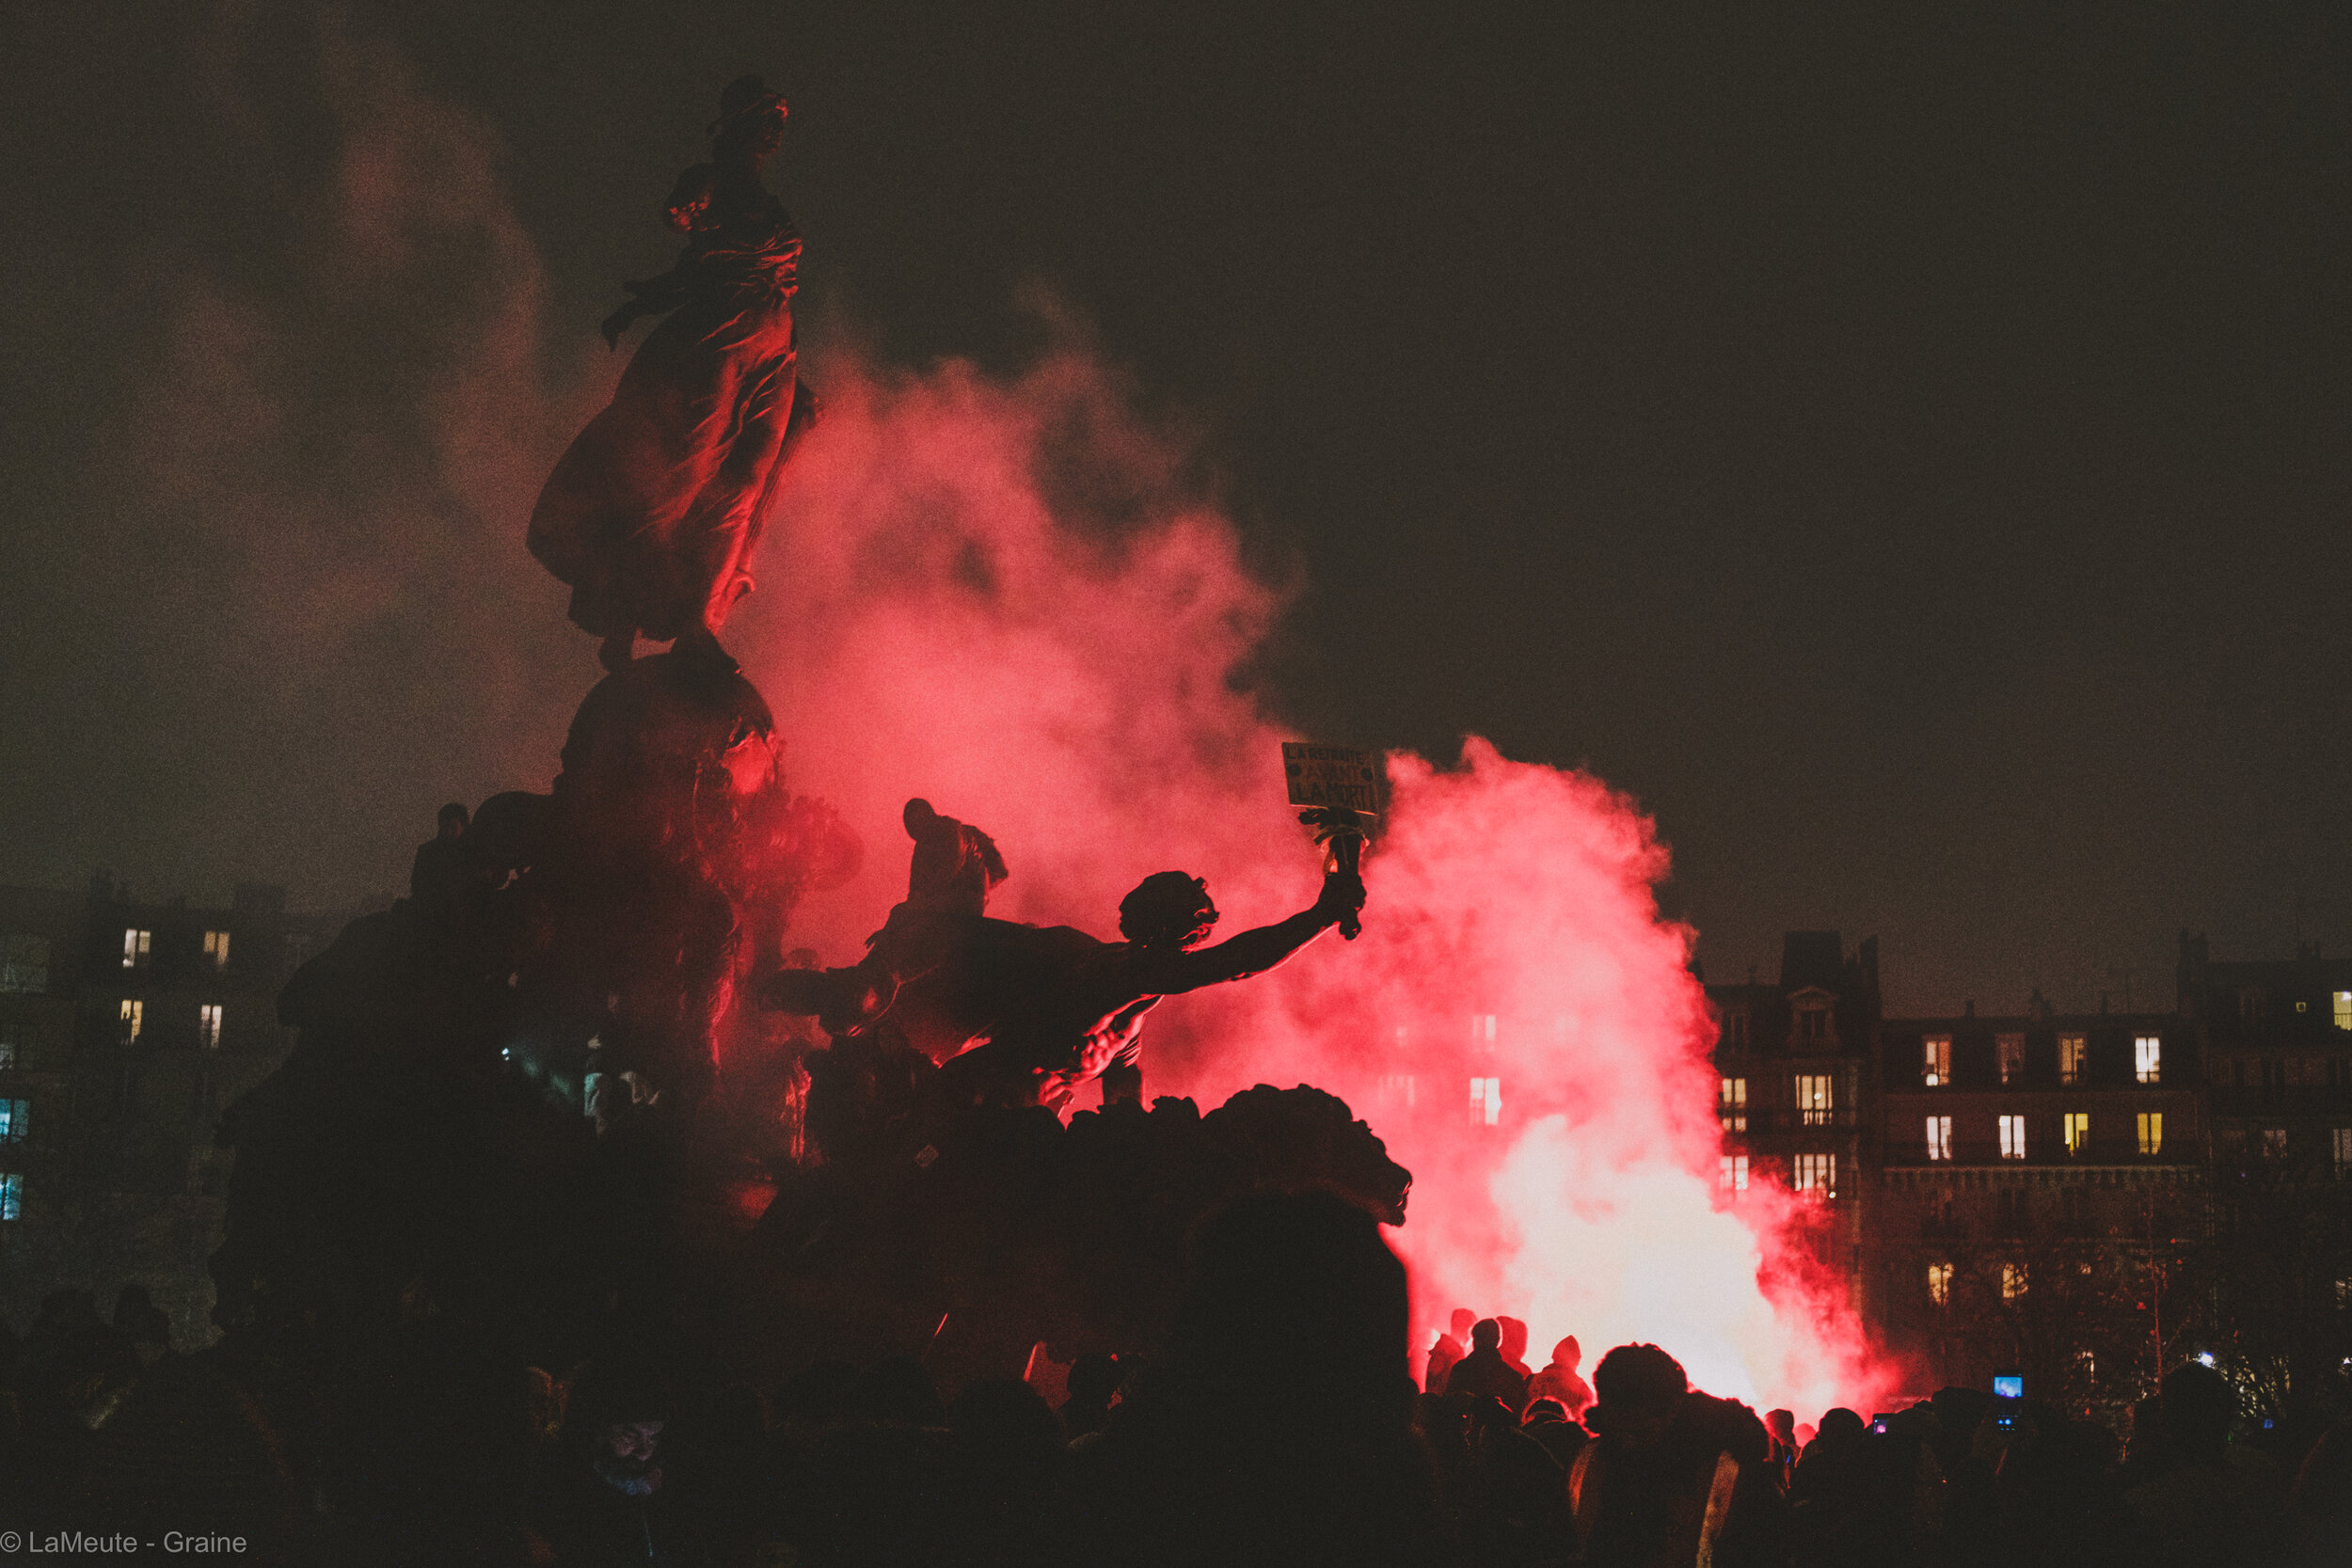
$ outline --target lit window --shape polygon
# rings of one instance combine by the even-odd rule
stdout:
[[[221,1006],[209,1004],[200,1006],[199,1022],[199,1043],[206,1049],[215,1049],[220,1044],[223,1010]]]
[[[2066,1148],[2070,1155],[2080,1155],[2088,1142],[2089,1117],[2087,1113],[2070,1112],[2063,1115],[2063,1133]]]
[[[0,1070],[13,1069],[17,1064],[17,1042],[13,1032],[4,1027],[0,1027]]]
[[[2352,1310],[2352,1276],[2344,1276],[2335,1281],[2335,1300],[2338,1310]]]
[[[2262,1152],[2267,1158],[2283,1158],[2288,1152],[2287,1130],[2283,1128],[2266,1128],[2262,1131]]]
[[[134,1042],[139,1037],[143,1024],[143,1002],[135,999],[126,999],[121,1002],[119,1015],[121,1043],[128,1044]]]
[[[2002,1266],[2002,1296],[2005,1301],[2014,1301],[2026,1293],[2027,1286],[2027,1275],[2026,1267],[2022,1263],[2005,1262]]]
[[[21,1219],[22,1189],[22,1176],[15,1173],[0,1174],[0,1222],[15,1221]]]
[[[47,990],[50,946],[45,938],[27,933],[0,934],[0,993],[37,993]]]
[[[1471,1038],[1474,1046],[1481,1046],[1488,1050],[1493,1049],[1497,1038],[1497,1015],[1472,1015],[1471,1025]]]
[[[207,930],[204,935],[204,953],[216,969],[225,968],[229,958],[230,933],[225,930]]]
[[[1925,1118],[1928,1159],[1931,1161],[1947,1161],[1952,1159],[1951,1135],[1952,1117],[1948,1116],[1930,1116]]]
[[[124,934],[122,966],[127,969],[147,967],[151,955],[151,930],[126,927]]]
[[[2159,1036],[2140,1036],[2135,1037],[2135,1057],[2137,1080],[2144,1085],[2160,1082],[2161,1042]]]
[[[1832,1121],[1833,1100],[1833,1080],[1829,1074],[1816,1075],[1796,1075],[1795,1080],[1796,1101],[1804,1125],[1827,1125]]]
[[[1996,1036],[1996,1054],[2000,1082],[2006,1085],[2018,1081],[2023,1075],[2025,1040],[2022,1034],[2010,1033]]]
[[[2022,1160],[2026,1157],[2026,1117],[2022,1115],[2003,1115],[1998,1119],[2000,1154],[2003,1159]]]
[[[1413,1108],[1417,1100],[1417,1077],[1409,1074],[1390,1074],[1383,1077],[1383,1087],[1390,1103],[1401,1102],[1406,1109]]]
[[[1722,1191],[1735,1194],[1748,1190],[1749,1158],[1746,1154],[1726,1154],[1720,1157],[1719,1186]]]
[[[2144,1155],[2160,1154],[2163,1145],[2163,1114],[2159,1112],[2142,1112],[2137,1115],[2138,1151]]]
[[[1927,1268],[1928,1295],[1931,1305],[1941,1308],[1949,1305],[1954,1266],[1947,1262],[1931,1262]]]
[[[1950,1058],[1950,1037],[1947,1036],[1928,1036],[1923,1040],[1924,1051],[1923,1074],[1925,1085],[1931,1087],[1947,1085],[1951,1080]]]
[[[1490,1127],[1499,1123],[1501,1106],[1500,1077],[1480,1077],[1470,1079],[1470,1102],[1474,1118]]]
[[[2058,1037],[2060,1079],[2062,1084],[2073,1085],[2079,1082],[2087,1052],[2087,1040],[2085,1036],[2078,1034],[2069,1034]]]
[[[1719,1116],[1724,1131],[1746,1132],[1747,1085],[1744,1077],[1721,1077],[1719,1091]]]
[[[1794,1190],[1801,1193],[1811,1193],[1825,1198],[1836,1196],[1836,1155],[1831,1153],[1799,1153],[1793,1159]]]
[[[19,1099],[0,1099],[0,1141],[22,1141],[28,1133],[29,1113],[29,1101]]]

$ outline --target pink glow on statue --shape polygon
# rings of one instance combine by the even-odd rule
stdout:
[[[1177,867],[1207,878],[1229,933],[1301,909],[1316,893],[1317,855],[1281,800],[1278,741],[1291,736],[1235,681],[1279,613],[1279,596],[1248,572],[1231,523],[1181,483],[1184,454],[1138,420],[1090,359],[1064,352],[1009,385],[953,362],[918,377],[819,358],[827,416],[788,471],[759,571],[764,591],[739,610],[727,639],[776,708],[792,787],[829,799],[866,840],[866,869],[847,890],[810,898],[788,940],[847,964],[903,884],[899,806],[914,794],[993,833],[1012,870],[991,912],[1114,935],[1118,899],[1148,872]],[[1880,1382],[1838,1291],[1801,1277],[1799,1201],[1759,1175],[1735,1206],[1718,1203],[1708,1007],[1685,966],[1691,933],[1660,920],[1652,890],[1668,859],[1635,805],[1587,775],[1512,762],[1473,737],[1457,768],[1393,756],[1393,800],[1364,870],[1372,894],[1359,942],[1327,935],[1270,976],[1169,1002],[1145,1031],[1146,1094],[1194,1093],[1207,1105],[1251,1083],[1312,1083],[1343,1096],[1417,1176],[1408,1224],[1391,1237],[1414,1269],[1417,1323],[1434,1327],[1455,1304],[1525,1319],[1538,1348],[1574,1332],[1591,1358],[1629,1338],[1661,1342],[1708,1391],[1809,1410],[1868,1400]],[[1473,1078],[1499,1084],[1495,1113],[1471,1102]]]

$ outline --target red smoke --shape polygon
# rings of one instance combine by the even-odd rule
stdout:
[[[792,938],[846,963],[904,885],[899,804],[917,794],[994,833],[1014,871],[993,912],[1113,934],[1118,898],[1148,872],[1176,867],[1207,877],[1230,931],[1288,914],[1314,895],[1317,855],[1283,806],[1278,742],[1289,736],[1235,680],[1281,606],[1244,567],[1231,524],[1180,483],[1182,453],[1139,421],[1091,359],[1064,351],[1009,384],[954,362],[916,376],[839,358],[812,366],[828,418],[797,457],[755,568],[761,586],[728,635],[778,712],[793,787],[827,797],[866,839],[868,863],[857,884],[808,905]],[[1344,1096],[1417,1175],[1409,1223],[1393,1237],[1414,1269],[1418,1322],[1437,1324],[1455,1304],[1527,1320],[1535,1352],[1574,1332],[1593,1354],[1629,1338],[1661,1341],[1711,1391],[1800,1408],[1867,1402],[1878,1382],[1856,1326],[1834,1291],[1788,1282],[1767,1296],[1757,1274],[1792,1280],[1798,1200],[1758,1180],[1736,1206],[1718,1205],[1707,1005],[1685,967],[1691,932],[1660,920],[1652,892],[1667,855],[1634,805],[1587,775],[1511,762],[1474,738],[1454,768],[1393,755],[1391,807],[1366,872],[1372,896],[1360,942],[1327,937],[1273,975],[1165,1005],[1147,1031],[1147,1094],[1191,1093],[1211,1103],[1254,1082],[1311,1082]]]

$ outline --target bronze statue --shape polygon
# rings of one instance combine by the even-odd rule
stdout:
[[[905,824],[915,844],[908,900],[896,907],[862,963],[848,969],[778,975],[764,990],[768,1006],[819,1016],[835,1037],[872,1037],[886,1054],[922,1054],[943,1063],[942,1083],[951,1100],[971,1104],[1064,1106],[1079,1085],[1101,1078],[1105,1101],[1140,1101],[1140,1033],[1146,1015],[1165,998],[1274,969],[1326,930],[1352,920],[1365,899],[1360,877],[1351,869],[1333,869],[1313,904],[1281,921],[1200,948],[1219,918],[1203,880],[1174,870],[1148,876],[1120,904],[1121,942],[1105,942],[1072,927],[1041,927],[985,917],[985,896],[1006,874],[993,839],[917,800],[908,802]]]
[[[602,323],[610,344],[641,315],[668,314],[634,355],[611,403],[575,439],[545,484],[530,522],[528,546],[558,578],[573,588],[570,619],[603,641],[599,656],[609,670],[626,666],[640,635],[689,654],[717,651],[716,636],[734,604],[753,588],[750,559],[789,451],[817,417],[813,392],[798,381],[792,309],[802,241],[791,219],[762,180],[762,166],[780,146],[788,109],[756,75],[730,84],[710,130],[713,156],[681,174],[666,208],[666,221],[690,240],[676,266],[660,277],[624,284],[633,297]]]

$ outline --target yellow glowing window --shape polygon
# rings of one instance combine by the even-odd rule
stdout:
[[[2063,1122],[2065,1145],[2070,1155],[2080,1155],[2088,1142],[2089,1117],[2087,1113],[2072,1112],[2064,1114]]]
[[[2073,1085],[2079,1082],[2087,1053],[2087,1037],[2079,1034],[2069,1034],[2058,1037],[2060,1078],[2062,1084]]]
[[[1950,1037],[1947,1036],[1928,1036],[1923,1039],[1923,1079],[1925,1085],[1931,1087],[1947,1085],[1951,1080],[1950,1058]]]
[[[122,965],[127,969],[146,967],[150,959],[152,933],[148,929],[125,928]]]
[[[1746,1132],[1747,1085],[1744,1077],[1726,1077],[1720,1078],[1719,1096],[1719,1116],[1724,1131]]]
[[[2352,990],[2339,990],[2332,993],[2333,1024],[2337,1029],[2352,1031]]]
[[[2002,1296],[2005,1301],[2013,1301],[2025,1295],[2027,1286],[2027,1274],[2024,1264],[2006,1261],[2002,1266],[2001,1285]]]
[[[2161,1041],[2159,1037],[2140,1036],[2135,1037],[2135,1060],[2137,1080],[2144,1085],[2160,1082],[2161,1055]]]
[[[1949,1305],[1954,1266],[1947,1262],[1932,1262],[1927,1266],[1927,1283],[1930,1301],[1935,1307],[1942,1307]]]
[[[199,1007],[199,1042],[205,1049],[216,1049],[220,1043],[223,1017],[222,1006],[206,1004]]]
[[[1832,1119],[1833,1099],[1833,1078],[1829,1075],[1796,1075],[1794,1082],[1797,1104],[1804,1125],[1828,1125]]]
[[[2161,1152],[2163,1142],[2163,1114],[2159,1112],[2141,1112],[2137,1117],[2138,1150],[2142,1155],[2153,1155]]]
[[[230,932],[223,930],[209,930],[204,933],[203,952],[216,969],[225,967],[228,962]]]
[[[1928,1160],[1932,1161],[1948,1161],[1953,1158],[1951,1140],[1952,1117],[1948,1116],[1931,1116],[1925,1118]]]
[[[138,1039],[143,1024],[143,1002],[134,999],[126,999],[120,1003],[120,1037],[124,1043],[131,1043]]]

